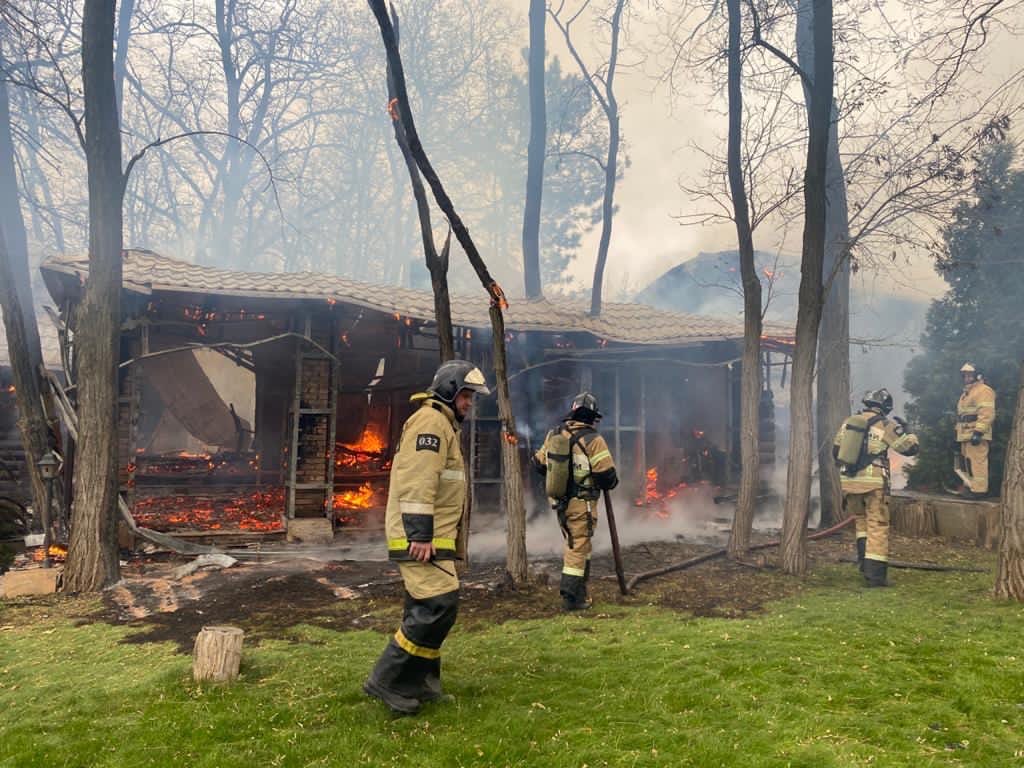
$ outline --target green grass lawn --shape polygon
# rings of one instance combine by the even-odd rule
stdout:
[[[245,647],[241,681],[229,687],[199,686],[190,681],[190,659],[167,644],[129,644],[120,642],[139,628],[94,623],[77,626],[52,605],[48,617],[26,622],[24,609],[0,608],[0,766],[384,766],[912,766],[1024,766],[1024,606],[991,601],[991,574],[896,573],[892,590],[864,590],[850,567],[831,566],[811,575],[800,597],[772,604],[764,614],[739,620],[697,619],[659,608],[598,605],[590,614],[455,630],[446,647],[445,683],[457,702],[426,707],[416,718],[395,718],[360,692],[360,684],[385,642],[384,634],[297,627],[287,638]]]

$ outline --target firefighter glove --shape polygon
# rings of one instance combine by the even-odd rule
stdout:
[[[915,456],[919,453],[920,449],[919,445],[915,444],[905,452],[904,456],[905,455],[909,457]]]
[[[902,436],[908,432],[908,426],[906,421],[900,417],[896,416],[892,416],[893,420],[897,426],[895,431],[898,436]]]
[[[974,431],[971,436],[970,441],[973,446],[979,445],[982,441],[983,433],[979,431]]]

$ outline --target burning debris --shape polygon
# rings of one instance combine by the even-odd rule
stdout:
[[[643,492],[635,501],[635,506],[651,509],[656,517],[667,520],[672,514],[668,504],[685,491],[691,488],[690,484],[684,481],[678,483],[663,491],[659,490],[659,473],[657,467],[649,467],[645,474],[645,482]]]
[[[385,461],[386,449],[386,443],[382,427],[368,422],[359,440],[353,443],[347,443],[337,442],[335,448],[335,463],[336,471],[347,473],[374,471],[385,471],[390,469],[390,461]]]
[[[233,495],[229,492],[218,494],[215,489],[208,489],[200,494],[176,494],[136,499],[134,518],[140,525],[160,531],[207,530],[237,529],[242,531],[267,532],[283,530],[283,523],[285,504],[283,488],[275,488],[252,491],[242,495]]]
[[[66,559],[67,555],[67,547],[60,544],[51,544],[48,548],[48,554],[50,559],[53,564],[63,563]],[[30,560],[35,563],[41,563],[47,558],[47,553],[42,546],[38,546],[27,553]]]

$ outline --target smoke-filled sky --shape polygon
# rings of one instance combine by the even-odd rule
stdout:
[[[617,89],[622,112],[622,129],[630,161],[615,192],[618,206],[605,282],[614,291],[623,286],[638,290],[669,268],[699,252],[735,249],[735,229],[728,223],[700,226],[683,226],[675,218],[700,206],[679,185],[700,185],[708,160],[694,145],[708,151],[723,149],[726,124],[724,91],[716,92],[693,78],[681,77],[675,84],[685,83],[685,91],[674,90],[663,78],[667,65],[661,35],[668,17],[664,6],[682,7],[682,3],[633,2],[634,14],[622,55],[623,61],[637,64],[617,74]],[[857,279],[866,291],[910,293],[922,299],[940,294],[945,287],[926,258],[901,254],[895,265],[880,274],[875,270],[862,272]],[[982,66],[964,77],[969,90],[982,90],[1024,68],[1024,47],[1011,29],[993,24]],[[799,256],[801,230],[798,224],[785,231],[767,224],[755,234],[755,246],[762,250]],[[570,271],[581,285],[589,285],[600,232],[597,226],[589,232]],[[558,56],[566,71],[576,71],[560,32],[549,19],[546,31],[549,54]],[[585,15],[573,27],[582,41],[581,50],[590,67],[601,59]],[[522,14],[523,46],[528,44],[525,0],[504,0],[511,12]],[[902,15],[902,8],[886,8],[886,13]],[[582,3],[566,2],[566,8],[578,8]]]

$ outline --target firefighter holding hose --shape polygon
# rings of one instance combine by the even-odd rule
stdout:
[[[597,502],[602,491],[612,490],[618,483],[614,462],[607,443],[594,426],[601,417],[596,397],[591,392],[582,392],[575,397],[568,413],[559,426],[549,432],[543,444],[533,457],[534,466],[545,478],[546,493],[556,513],[564,539],[563,566],[560,583],[563,611],[587,610],[591,604],[587,589],[590,572],[593,536],[597,520]]]
[[[887,579],[890,521],[888,501],[891,474],[888,456],[890,448],[906,456],[915,456],[919,449],[918,437],[908,432],[906,423],[897,417],[888,418],[894,405],[892,395],[885,388],[867,392],[862,400],[864,409],[846,419],[835,436],[833,454],[839,467],[844,510],[855,516],[857,561],[869,587],[889,586]]]

